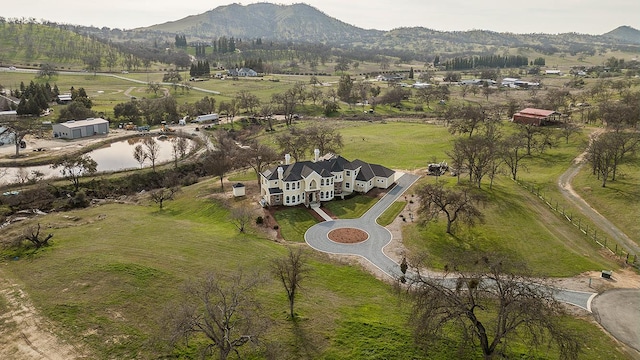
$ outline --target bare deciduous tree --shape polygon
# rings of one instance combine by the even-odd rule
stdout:
[[[76,192],[78,191],[81,177],[85,175],[92,174],[97,171],[97,162],[90,157],[86,155],[79,156],[81,157],[69,156],[63,157],[51,166],[54,169],[61,168],[61,175],[73,183]]]
[[[452,226],[456,221],[460,219],[468,225],[472,225],[477,221],[483,221],[483,215],[477,207],[482,201],[482,197],[474,192],[469,187],[463,187],[458,190],[444,188],[442,184],[429,184],[417,189],[416,194],[421,198],[421,205],[418,211],[428,220],[434,220],[438,218],[441,212],[445,214],[447,221],[447,233],[452,234]]]
[[[155,189],[150,192],[150,196],[152,200],[159,205],[160,210],[163,210],[164,201],[173,200],[175,193],[179,191],[179,187],[164,187],[159,189]]]
[[[191,334],[203,334],[209,342],[202,350],[203,356],[211,355],[217,350],[219,359],[226,360],[232,352],[240,357],[240,348],[249,343],[256,344],[267,327],[267,323],[261,316],[262,312],[258,303],[254,298],[252,293],[260,280],[259,276],[244,277],[241,273],[227,280],[214,274],[207,274],[203,279],[189,283],[184,290],[185,298],[183,302],[175,307],[168,309],[165,324],[168,328],[170,342],[174,344],[186,341]]]
[[[142,145],[140,144],[139,144],[135,146],[134,150],[133,155],[135,159],[140,165],[141,169],[142,168],[144,163],[146,160],[147,156]]]
[[[241,233],[244,233],[247,225],[251,223],[254,218],[254,214],[253,210],[249,205],[245,204],[241,204],[232,208],[230,216],[231,221],[237,228]]]
[[[225,174],[236,166],[237,157],[240,153],[240,149],[236,144],[230,133],[222,129],[215,131],[212,137],[212,142],[213,148],[205,154],[204,166],[211,175],[220,177],[221,189],[224,189],[224,178]]]
[[[279,156],[273,148],[267,145],[254,141],[247,146],[241,147],[238,158],[238,164],[241,165],[249,166],[254,170],[260,190],[262,190],[261,186],[260,175],[265,169],[268,164],[279,159]]]
[[[152,164],[152,169],[155,173],[155,164],[160,154],[160,148],[155,138],[151,137],[146,137],[143,141],[143,148],[146,158],[150,160]]]
[[[445,268],[451,272],[437,278],[422,276],[418,265],[415,270],[417,275],[411,277],[410,293],[413,301],[413,312],[411,318],[417,340],[425,345],[453,333],[461,337],[461,346],[472,346],[481,350],[486,360],[498,356],[510,357],[508,352],[515,338],[528,342],[532,348],[545,344],[555,343],[562,359],[576,359],[580,350],[579,337],[560,322],[565,312],[561,305],[552,297],[552,289],[528,276],[525,265],[513,262],[504,256],[480,254],[466,254],[449,263]]]
[[[173,157],[174,163],[174,167],[177,168],[178,166],[178,161],[185,157],[189,149],[189,143],[183,134],[180,133],[175,137],[171,139]]]
[[[606,187],[607,180],[615,181],[618,166],[628,154],[635,152],[640,143],[640,134],[636,133],[616,132],[608,132],[600,135],[592,140],[587,150],[587,158],[592,166],[593,174],[598,176],[602,181],[602,187]]]
[[[502,159],[509,169],[513,180],[517,180],[517,173],[521,166],[520,161],[526,156],[525,147],[525,141],[521,137],[515,134],[508,137],[501,143],[502,147],[501,151]]]
[[[306,259],[301,249],[293,250],[289,247],[288,254],[284,257],[274,260],[272,264],[272,270],[274,274],[282,284],[285,289],[289,303],[289,313],[290,319],[294,320],[296,317],[294,310],[295,299],[300,288],[300,284],[306,276],[308,269],[306,262]]]
[[[41,226],[39,222],[36,226],[31,226],[27,227],[24,231],[24,238],[31,243],[37,248],[40,248],[49,245],[48,241],[54,236],[51,232],[45,237],[41,239],[40,234]]]

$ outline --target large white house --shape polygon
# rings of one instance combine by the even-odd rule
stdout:
[[[360,160],[349,161],[340,156],[330,154],[320,158],[316,149],[314,161],[305,161],[290,163],[290,156],[285,154],[285,163],[261,173],[261,182],[263,205],[277,205],[294,206],[302,204],[308,207],[319,206],[321,202],[332,200],[337,197],[343,197],[354,192],[366,193],[375,187],[385,189],[391,186],[395,180],[395,172],[383,166],[375,164],[370,164]]]

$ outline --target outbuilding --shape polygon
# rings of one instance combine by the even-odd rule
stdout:
[[[97,135],[106,135],[109,131],[109,123],[107,120],[100,118],[90,118],[85,120],[72,120],[62,123],[56,124],[52,124],[53,130],[53,136],[56,138],[75,139]]]
[[[513,122],[518,124],[527,125],[542,126],[554,121],[558,120],[561,114],[558,112],[552,110],[548,110],[531,108],[526,108],[514,114],[512,120]]]
[[[232,186],[233,189],[233,193],[234,197],[240,197],[245,196],[245,185],[241,183],[237,183]]]

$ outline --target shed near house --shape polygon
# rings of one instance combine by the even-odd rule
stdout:
[[[54,138],[76,139],[100,134],[101,135],[106,135],[109,131],[109,123],[107,120],[100,118],[91,118],[84,120],[72,120],[62,123],[56,124],[52,124]]]
[[[245,188],[244,184],[241,183],[237,183],[232,186],[233,190],[233,193],[234,197],[238,197],[245,196]]]
[[[519,124],[526,125],[542,126],[547,124],[558,119],[561,115],[560,113],[552,110],[548,110],[531,108],[527,108],[518,112],[513,115],[512,122]]]

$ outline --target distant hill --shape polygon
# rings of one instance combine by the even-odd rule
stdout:
[[[629,26],[621,26],[607,33],[603,34],[603,36],[634,44],[640,44],[640,30],[634,28]]]
[[[558,51],[594,53],[593,47],[610,48],[640,44],[640,36],[638,30],[628,27],[621,27],[604,35],[590,35],[574,33],[556,34],[533,33],[529,34],[501,33],[483,30],[461,31],[438,31],[420,27],[399,28],[390,31],[368,30],[353,26],[331,17],[311,6],[305,4],[279,5],[268,3],[258,3],[244,6],[239,4],[222,6],[198,15],[194,15],[174,21],[133,30],[139,33],[161,33],[165,35],[184,34],[192,41],[199,39],[207,41],[223,36],[239,38],[244,40],[260,38],[266,40],[319,43],[373,50],[383,53],[390,51],[416,53],[425,55],[436,53],[463,54],[493,51],[484,47],[511,47],[530,48],[543,54],[550,54]]]
[[[265,3],[258,3],[245,6],[237,4],[222,6],[198,15],[194,15],[178,20],[135,30],[140,31],[147,30],[183,34],[205,38],[215,38],[223,36],[245,39],[252,39],[256,38],[301,41],[316,43],[350,43],[374,39],[382,35],[383,31],[362,29],[348,24],[328,16],[319,10],[306,4],[280,5]]]

